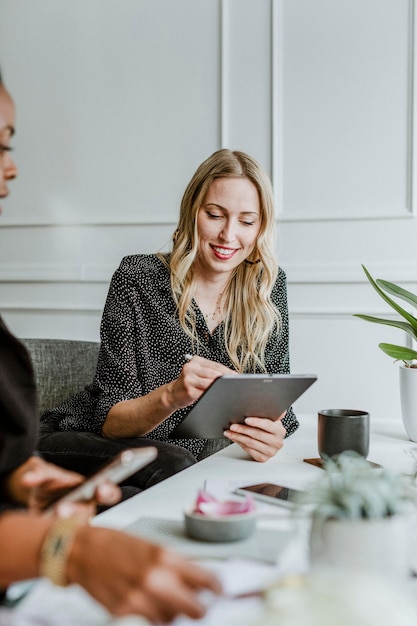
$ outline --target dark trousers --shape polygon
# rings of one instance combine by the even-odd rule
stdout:
[[[69,432],[58,431],[41,434],[37,449],[41,457],[50,462],[69,470],[75,471],[87,476],[95,472],[125,448],[136,447],[155,446],[158,450],[158,455],[155,460],[124,481],[121,485],[124,499],[141,491],[196,463],[194,456],[186,449],[176,445],[155,440],[140,438],[130,438],[114,440],[106,439],[94,433],[73,431]]]

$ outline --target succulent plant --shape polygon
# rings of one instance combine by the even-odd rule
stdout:
[[[387,294],[390,294],[404,301],[408,304],[417,309],[417,296],[411,292],[394,283],[380,279],[374,280],[364,265],[362,266],[369,281],[377,292],[405,321],[387,319],[361,314],[355,314],[355,316],[370,322],[387,325],[399,328],[411,336],[413,340],[417,341],[417,317],[408,312]],[[396,360],[402,360],[406,367],[417,367],[413,362],[417,357],[417,351],[405,346],[400,346],[392,344],[380,343],[379,346],[382,351]]]
[[[311,485],[308,491],[303,494],[301,502],[314,505],[314,513],[316,517],[323,519],[361,519],[389,517],[404,511],[406,503],[413,499],[409,489],[410,485],[409,478],[382,468],[378,469],[372,468],[364,458],[351,451],[347,451],[325,460],[324,465],[325,472],[318,482]]]

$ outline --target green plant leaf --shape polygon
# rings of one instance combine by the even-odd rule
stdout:
[[[369,281],[374,288],[381,297],[396,311],[405,319],[406,319],[417,333],[417,320],[414,316],[409,313],[387,295],[386,294],[372,277],[366,267],[362,263],[362,267]]]
[[[403,300],[415,308],[417,308],[417,296],[411,292],[402,288],[396,284],[381,279],[377,279],[376,282],[383,290]]]
[[[380,343],[379,348],[386,354],[392,358],[397,360],[410,361],[417,359],[417,351],[407,347],[384,343]]]
[[[408,333],[413,339],[417,340],[417,332],[408,322],[404,322],[393,320],[388,320],[383,318],[379,318],[372,316],[360,314],[354,314],[353,316],[357,317],[366,321],[386,325],[396,327]]]

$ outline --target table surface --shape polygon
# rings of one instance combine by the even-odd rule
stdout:
[[[248,540],[226,543],[211,543],[195,541],[185,537],[183,511],[194,503],[197,492],[206,482],[209,491],[222,486],[226,494],[228,487],[261,482],[272,482],[295,488],[304,489],[312,482],[319,480],[324,470],[303,461],[307,458],[317,458],[317,415],[301,413],[299,430],[286,440],[283,448],[276,456],[265,463],[251,461],[240,447],[234,444],[191,467],[94,518],[94,524],[119,528],[164,545],[204,564],[204,558],[212,563],[219,559],[219,573],[223,581],[231,576],[220,567],[236,566],[233,575],[237,585],[256,578],[252,563],[264,563],[265,567],[274,568],[273,579],[288,575],[309,573],[309,536],[311,520],[308,516],[301,517],[283,507],[261,504],[255,533]],[[409,474],[415,471],[415,461],[406,451],[413,448],[417,450],[417,444],[408,440],[401,419],[380,419],[371,417],[370,449],[368,459],[390,469]],[[209,626],[215,623],[238,623],[244,626],[256,623],[255,615],[262,616],[263,606],[260,600],[251,604],[235,600],[215,608],[221,612],[213,616],[212,609],[201,624]],[[174,626],[189,626],[189,622],[178,619]],[[409,581],[415,598],[415,577]],[[237,611],[236,622],[231,619],[229,611]],[[417,553],[417,541],[412,551]]]
[[[310,482],[318,480],[323,470],[304,462],[304,459],[317,457],[317,415],[309,414],[300,414],[300,428],[285,441],[283,449],[273,458],[264,463],[253,462],[238,445],[233,444],[196,464],[95,517],[93,523],[97,525],[125,529],[144,517],[182,520],[184,510],[193,504],[198,490],[208,481],[211,485],[215,483],[234,483],[247,484],[261,482],[272,482],[295,488],[305,488]],[[409,441],[400,418],[380,419],[371,417],[370,451],[368,459],[391,469],[410,474],[414,468],[413,460],[404,450],[411,448],[417,448],[417,444]]]
[[[310,482],[319,479],[323,470],[306,463],[302,459],[317,457],[317,415],[301,414],[299,430],[286,441],[282,450],[265,464],[251,461],[238,445],[234,444],[189,468],[95,517],[92,524],[122,529],[169,546],[210,566],[220,574],[223,584],[226,580],[230,596],[213,601],[205,618],[198,622],[202,626],[226,625],[253,626],[263,616],[265,608],[261,597],[233,598],[233,590],[241,593],[249,583],[250,590],[258,584],[261,590],[278,576],[309,568],[306,558],[308,535],[303,529],[303,523],[308,523],[308,516],[297,518],[286,508],[261,504],[257,528],[252,538],[237,542],[208,544],[187,539],[184,532],[183,511],[195,501],[197,491],[207,482],[208,487],[227,491],[230,486],[269,481],[295,488],[306,488]],[[88,624],[119,626],[119,621],[112,618],[76,585],[66,589],[51,586],[47,580],[41,580],[12,614],[0,614],[0,622],[7,624],[45,623],[51,626],[68,626]],[[417,443],[408,441],[401,419],[382,420],[371,416],[371,431],[369,459],[393,470],[409,473],[415,470],[413,458],[403,452],[417,447]],[[172,626],[191,626],[197,622],[179,617]]]

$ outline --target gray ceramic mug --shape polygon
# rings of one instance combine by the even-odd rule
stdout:
[[[365,411],[344,409],[327,409],[318,412],[318,449],[320,457],[331,457],[347,450],[351,450],[356,452],[365,458],[367,458],[369,451],[370,419],[369,413]]]

